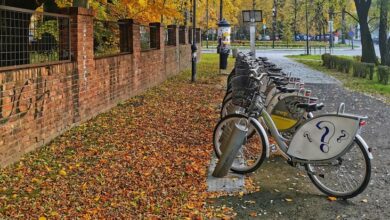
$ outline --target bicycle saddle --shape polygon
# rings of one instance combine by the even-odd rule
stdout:
[[[324,107],[324,104],[322,103],[317,104],[315,103],[301,103],[297,104],[298,109],[299,108],[301,108],[305,109],[306,112],[311,112],[315,111],[320,110]]]
[[[288,82],[287,82],[282,79],[276,79],[272,81],[278,86],[284,86],[288,84]]]
[[[290,93],[295,92],[298,90],[295,88],[290,88],[278,86],[276,88],[282,92],[285,93]]]

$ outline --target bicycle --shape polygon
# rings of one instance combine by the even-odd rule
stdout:
[[[361,129],[366,123],[367,117],[358,116],[344,113],[345,105],[341,103],[337,113],[320,115],[309,118],[300,125],[290,140],[283,137],[279,132],[272,118],[265,109],[260,92],[249,88],[254,88],[249,84],[255,84],[261,80],[252,76],[242,76],[242,79],[236,78],[241,82],[234,83],[235,89],[246,91],[243,96],[237,98],[236,103],[247,110],[245,114],[234,114],[228,115],[219,121],[214,131],[213,138],[214,148],[223,153],[221,146],[228,137],[235,124],[246,127],[247,134],[244,138],[237,155],[230,156],[228,161],[224,161],[229,168],[233,163],[232,170],[238,173],[248,173],[257,170],[270,153],[270,146],[267,133],[262,124],[266,125],[275,141],[282,155],[291,166],[304,168],[314,185],[321,191],[327,195],[345,199],[351,198],[363,192],[369,182],[371,174],[371,161],[373,157],[370,149],[359,133]],[[316,111],[318,103],[298,103],[296,107],[311,111]],[[249,130],[256,131],[249,135]]]

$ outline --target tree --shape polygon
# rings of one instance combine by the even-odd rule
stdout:
[[[377,59],[374,47],[373,41],[371,35],[369,26],[368,21],[368,15],[372,0],[354,0],[358,17],[358,22],[359,20],[361,38],[362,48],[362,62],[372,63],[376,63]]]
[[[389,11],[389,4],[388,0],[380,0],[380,13],[379,34],[379,42],[381,58],[381,64],[384,65],[390,66],[390,38],[388,35],[388,31],[389,31],[388,27],[388,23],[389,15],[388,17]]]

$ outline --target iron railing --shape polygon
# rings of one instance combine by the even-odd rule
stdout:
[[[170,46],[176,46],[176,28],[172,27],[167,26],[169,27],[165,28],[165,45]]]
[[[186,27],[180,27],[179,30],[179,44],[184,44],[188,43],[186,41],[185,33],[186,35]]]
[[[133,37],[131,36],[121,36],[121,29],[127,24],[124,22],[114,21],[110,21],[94,20],[94,53],[95,57],[99,57],[115,55],[122,53],[130,52],[131,45],[127,45],[129,41],[123,41],[121,46],[121,37]],[[127,32],[122,31],[122,35]],[[120,50],[122,45],[122,51]],[[124,50],[123,48],[128,48]]]
[[[71,57],[70,54],[70,21],[69,16],[60,14],[42,12],[0,5],[0,68],[24,65],[49,63],[61,61],[69,61]]]

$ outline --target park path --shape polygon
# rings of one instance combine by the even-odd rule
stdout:
[[[285,57],[280,53],[262,53],[258,55],[269,57],[270,61],[304,79],[307,87],[312,89],[314,95],[318,97],[325,105],[323,112],[335,112],[340,102],[346,103],[346,112],[369,116],[368,124],[363,130],[362,135],[373,150],[374,160],[372,160],[372,174],[371,181],[367,189],[361,195],[346,201],[329,201],[326,196],[317,190],[303,171],[291,167],[279,158],[273,158],[269,160],[255,173],[250,176],[260,187],[260,191],[240,196],[221,197],[212,201],[213,205],[225,204],[235,210],[238,219],[253,219],[253,217],[260,219],[390,219],[389,201],[390,195],[390,140],[389,136],[390,120],[390,106],[363,94],[346,90],[340,82],[320,72],[316,71]]]

